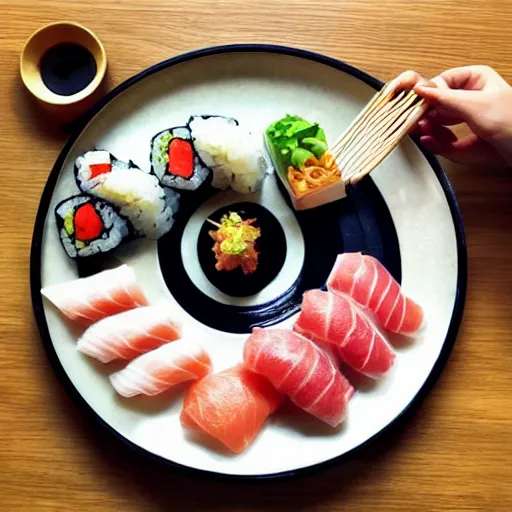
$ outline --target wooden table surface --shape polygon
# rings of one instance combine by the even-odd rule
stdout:
[[[200,481],[154,469],[85,422],[61,388],[46,359],[33,318],[29,290],[29,252],[34,219],[45,180],[67,136],[49,129],[27,100],[18,72],[18,60],[24,41],[39,25],[58,20],[75,20],[88,26],[103,39],[110,61],[110,85],[118,83],[150,65],[181,52],[209,45],[239,42],[268,42],[304,47],[340,58],[385,80],[410,67],[430,76],[455,65],[488,62],[512,82],[512,0],[432,0],[421,2],[404,0],[191,0],[182,3],[165,0],[37,0],[0,0],[0,180],[1,186],[0,331],[3,347],[0,368],[0,511],[117,511],[274,510],[355,511],[512,510],[512,322],[510,318],[512,282],[512,203],[510,199],[512,173],[456,167],[443,161],[463,212],[469,252],[469,287],[464,321],[454,351],[438,383],[407,426],[396,432],[378,452],[366,453],[346,465],[300,481],[254,486]]]

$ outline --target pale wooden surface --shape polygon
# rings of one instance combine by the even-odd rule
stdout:
[[[44,182],[66,137],[44,129],[46,122],[34,116],[18,75],[18,58],[24,41],[39,25],[56,20],[78,20],[93,29],[105,43],[110,63],[111,84],[116,84],[147,66],[180,52],[214,44],[241,42],[270,42],[304,47],[338,57],[386,80],[409,67],[431,76],[445,68],[468,63],[489,63],[512,81],[512,0],[431,0],[425,3],[406,0],[236,0],[171,2],[167,0],[37,0],[0,0],[0,179],[1,186],[0,331],[3,348],[0,369],[0,511],[84,511],[300,510],[355,511],[512,510],[512,367],[512,322],[510,314],[512,283],[512,205],[509,198],[512,174],[446,166],[464,214],[469,250],[469,290],[464,323],[454,352],[437,386],[408,425],[389,440],[389,446],[340,468],[335,468],[308,479],[259,487],[202,482],[152,469],[84,422],[60,387],[46,360],[32,316],[28,278],[29,252],[33,223]]]

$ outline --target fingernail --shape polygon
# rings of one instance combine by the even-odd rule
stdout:
[[[436,88],[437,87],[435,83],[431,81],[429,81],[421,84],[417,84],[415,87],[416,90],[423,90],[427,89]]]

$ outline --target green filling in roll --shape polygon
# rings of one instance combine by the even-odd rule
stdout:
[[[167,165],[169,160],[168,150],[170,141],[175,137],[169,132],[162,135],[157,143],[157,150],[154,155],[155,162],[159,164],[163,164]]]
[[[75,212],[71,211],[65,216],[64,221],[64,228],[67,234],[70,236],[74,233],[74,213]]]

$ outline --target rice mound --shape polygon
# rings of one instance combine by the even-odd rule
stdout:
[[[155,176],[146,174],[135,168],[127,168],[102,175],[99,184],[91,190],[97,196],[110,202],[119,208],[121,214],[129,218],[136,230],[142,233],[148,238],[157,239],[168,231],[173,223],[173,209],[171,205],[166,204],[166,194],[160,186],[158,180]],[[175,200],[175,209],[177,206],[177,194],[169,196]]]
[[[202,160],[213,172],[212,186],[219,189],[225,189],[229,187],[238,192],[243,193],[255,192],[260,188],[266,175],[271,169],[270,163],[264,153],[261,141],[249,132],[228,118],[220,117],[211,117],[207,118],[197,117],[190,122],[190,127],[196,150]]]

